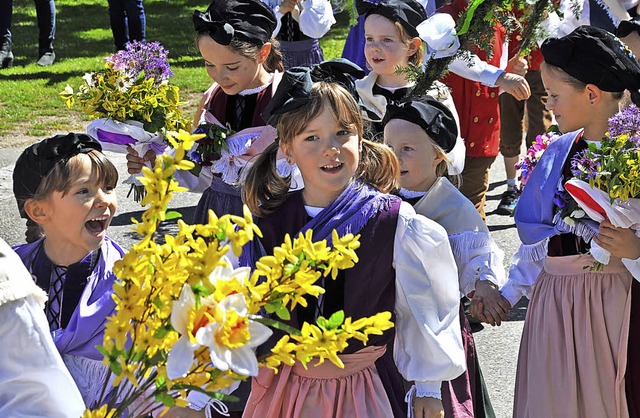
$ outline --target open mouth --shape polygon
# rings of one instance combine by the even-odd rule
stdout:
[[[372,62],[375,64],[379,64],[385,61],[385,59],[383,58],[372,58]]]
[[[321,167],[320,167],[323,172],[330,173],[336,173],[340,171],[343,168],[344,164],[342,163],[334,163],[332,164],[328,164]]]
[[[401,170],[400,173],[401,176],[403,176],[407,174],[408,174],[408,170]]]
[[[104,230],[105,232],[109,218],[108,216],[102,216],[100,217],[94,218],[85,222],[85,228],[91,233],[95,235],[100,235]]]

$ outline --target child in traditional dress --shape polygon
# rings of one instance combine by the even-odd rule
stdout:
[[[382,134],[381,121],[388,102],[402,100],[413,86],[405,74],[396,72],[398,68],[404,68],[410,65],[419,66],[423,64],[424,53],[423,40],[428,41],[432,36],[428,27],[435,25],[454,29],[455,23],[452,18],[444,14],[436,14],[427,21],[427,16],[423,5],[416,0],[382,0],[376,4],[363,1],[359,9],[365,18],[364,22],[365,34],[364,54],[371,72],[361,80],[357,81],[358,90],[367,114],[367,119],[372,122],[368,136],[375,137]],[[461,59],[455,59],[450,66],[450,70],[466,78],[491,86],[498,85],[518,98],[528,97],[528,86],[522,77],[507,73],[497,67],[480,60],[477,56],[473,55],[473,66]],[[435,82],[429,92],[418,92],[422,94],[428,94],[442,101],[451,101],[450,108],[456,114],[448,88],[443,83]],[[436,52],[443,57],[456,54],[457,46],[451,46]]]
[[[473,205],[446,177],[447,165],[452,165],[454,157],[452,152],[458,139],[457,125],[452,113],[446,106],[428,95],[424,98],[389,104],[383,121],[385,142],[395,153],[400,163],[400,197],[413,205],[416,212],[436,222],[446,229],[458,269],[460,295],[470,295],[475,292],[486,293],[485,288],[496,288],[504,283],[503,253],[492,239],[485,224]],[[467,372],[454,380],[443,384],[443,402],[446,417],[495,417],[481,374],[470,327],[461,303],[461,324],[467,357]],[[505,300],[504,310],[508,311],[509,307]]]
[[[563,183],[572,178],[570,160],[590,142],[598,143],[608,129],[608,118],[617,113],[624,90],[630,90],[633,103],[640,104],[640,66],[625,46],[614,35],[595,27],[581,26],[567,36],[547,39],[541,48],[545,61],[542,67],[542,79],[549,96],[547,107],[553,111],[563,136],[550,144],[530,176],[515,212],[515,220],[522,245],[514,257],[507,284],[500,291],[513,305],[524,295],[530,299],[521,342],[516,380],[514,418],[567,416],[589,418],[640,417],[640,366],[637,353],[640,342],[638,306],[640,270],[640,240],[631,229],[615,228],[607,220],[598,226],[582,217],[570,225],[561,220],[553,221],[563,195]],[[589,271],[595,260],[588,252],[592,236],[596,243],[612,254],[611,261],[600,271]]]
[[[306,66],[319,63],[325,60],[319,41],[328,31],[335,22],[333,14],[332,5],[329,0],[261,0],[266,4],[271,7],[278,21],[278,25],[273,35],[279,42],[281,52],[283,56],[285,70],[298,66]]]
[[[213,0],[205,12],[195,11],[193,17],[197,37],[196,42],[204,61],[208,74],[215,82],[205,93],[201,103],[195,114],[194,126],[209,125],[229,126],[236,134],[225,139],[226,148],[209,163],[204,162],[198,175],[183,171],[177,173],[179,183],[195,192],[204,192],[197,206],[194,221],[200,223],[208,223],[208,210],[212,209],[217,215],[231,214],[242,215],[242,203],[238,185],[241,169],[275,139],[275,130],[266,124],[261,115],[272,96],[282,75],[282,58],[272,37],[277,22],[273,12],[259,0],[240,0],[231,2],[224,0]],[[127,156],[129,174],[138,174],[144,163],[156,159],[152,150],[140,159],[132,148]],[[290,167],[282,158],[279,165],[284,176],[290,174]]]
[[[45,139],[27,148],[17,160],[13,174],[13,188],[21,216],[26,218],[29,232],[30,243],[17,246],[15,250],[38,285],[49,294],[45,312],[55,344],[78,387],[87,406],[94,407],[109,369],[103,363],[103,356],[95,347],[103,344],[106,320],[114,311],[115,303],[112,297],[112,288],[115,278],[112,270],[114,263],[122,257],[124,251],[105,234],[117,208],[115,188],[118,177],[117,169],[101,152],[101,145],[87,135],[70,133]]]
[[[304,321],[314,322],[319,315],[326,317],[339,310],[355,319],[384,311],[394,312],[395,328],[371,339],[367,348],[354,340],[340,357],[347,367],[341,370],[330,362],[304,369],[300,364],[282,367],[276,375],[265,367],[254,380],[244,416],[265,418],[288,417],[401,418],[407,415],[402,377],[416,384],[409,398],[410,411],[418,417],[442,414],[440,383],[458,376],[464,371],[465,363],[458,314],[459,299],[456,266],[444,229],[434,222],[416,214],[410,205],[386,193],[394,187],[399,173],[397,160],[389,148],[362,139],[362,121],[351,76],[362,76],[362,70],[345,60],[335,60],[305,69],[287,72],[265,114],[270,123],[277,124],[279,141],[264,151],[249,171],[243,195],[251,211],[260,217],[257,222],[263,234],[262,247],[267,254],[289,234],[293,235],[311,229],[316,240],[331,239],[331,232],[360,234],[361,247],[356,251],[360,260],[354,268],[341,272],[337,280],[322,283],[326,293],[318,300],[310,300],[307,308],[298,306],[292,314],[291,325],[299,327]],[[304,190],[288,193],[288,181],[277,176],[273,159],[279,148],[300,169],[305,185]]]

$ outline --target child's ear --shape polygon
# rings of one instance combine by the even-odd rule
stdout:
[[[602,97],[602,90],[596,86],[592,84],[587,84],[585,88],[586,92],[587,92],[589,101],[591,105],[597,104],[600,100]]]
[[[42,200],[28,199],[24,205],[24,209],[25,213],[29,216],[29,218],[38,224],[41,225],[45,223],[49,217],[49,209],[46,201]]]
[[[272,45],[271,43],[267,42],[261,48],[259,52],[257,60],[258,64],[262,64],[265,62],[269,55],[271,51]]]
[[[296,161],[293,161],[293,159],[289,145],[284,143],[280,142],[279,147],[282,153],[290,164]]]
[[[417,53],[420,48],[422,45],[422,40],[418,37],[414,37],[409,41],[408,48],[408,56],[410,57]]]

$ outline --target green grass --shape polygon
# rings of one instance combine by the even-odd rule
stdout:
[[[0,139],[6,138],[5,144],[11,145],[10,138],[17,135],[44,136],[73,128],[81,116],[77,109],[68,110],[58,94],[68,84],[77,88],[84,73],[99,70],[102,66],[104,57],[114,52],[113,38],[110,29],[106,0],[56,0],[57,16],[57,28],[55,44],[56,61],[53,66],[44,68],[36,65],[38,32],[33,0],[14,0],[14,7],[12,33],[13,39],[14,67],[0,70]],[[147,23],[147,40],[161,42],[170,52],[169,57],[175,75],[172,81],[181,88],[181,98],[192,97],[187,104],[187,109],[194,107],[199,100],[199,96],[211,83],[205,71],[195,45],[191,18],[194,8],[204,10],[209,3],[205,0],[144,0]],[[321,41],[327,59],[339,57],[348,31],[348,19],[345,12],[336,16],[337,22]]]

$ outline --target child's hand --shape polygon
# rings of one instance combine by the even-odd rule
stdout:
[[[519,75],[511,73],[504,71],[506,72],[501,73],[496,81],[496,85],[502,88],[505,92],[510,94],[518,100],[525,100],[529,98],[531,94],[530,87],[528,83],[525,78]]]
[[[128,154],[126,154],[128,174],[137,174],[141,172],[144,165],[148,162],[153,166],[155,163],[156,156],[155,152],[151,149],[148,150],[142,158],[138,156],[138,154],[132,147],[128,145],[127,148]]]
[[[171,407],[168,411],[164,416],[164,418],[205,418],[206,414],[205,409],[198,411],[191,409],[187,407],[183,408],[177,407]]]
[[[487,280],[477,280],[476,286],[469,310],[470,315],[477,317],[481,321],[489,324],[493,326],[498,325],[505,319],[511,308],[511,304],[497,289],[494,284]]]
[[[415,397],[413,406],[414,412],[416,418],[444,418],[444,411],[441,400],[435,398],[427,397]]]
[[[528,65],[527,60],[523,58],[518,56],[514,56],[514,57],[510,59],[507,65],[506,71],[510,73],[514,73],[521,76],[525,76],[528,70]]]
[[[278,9],[278,11],[284,15],[285,14],[289,12],[293,12],[297,5],[298,4],[298,0],[283,0],[280,5]]]
[[[612,225],[608,220],[604,220],[600,225],[598,233],[594,239],[597,244],[617,258],[625,258],[634,260],[640,257],[640,238],[636,236],[633,230],[626,228],[619,228]]]

